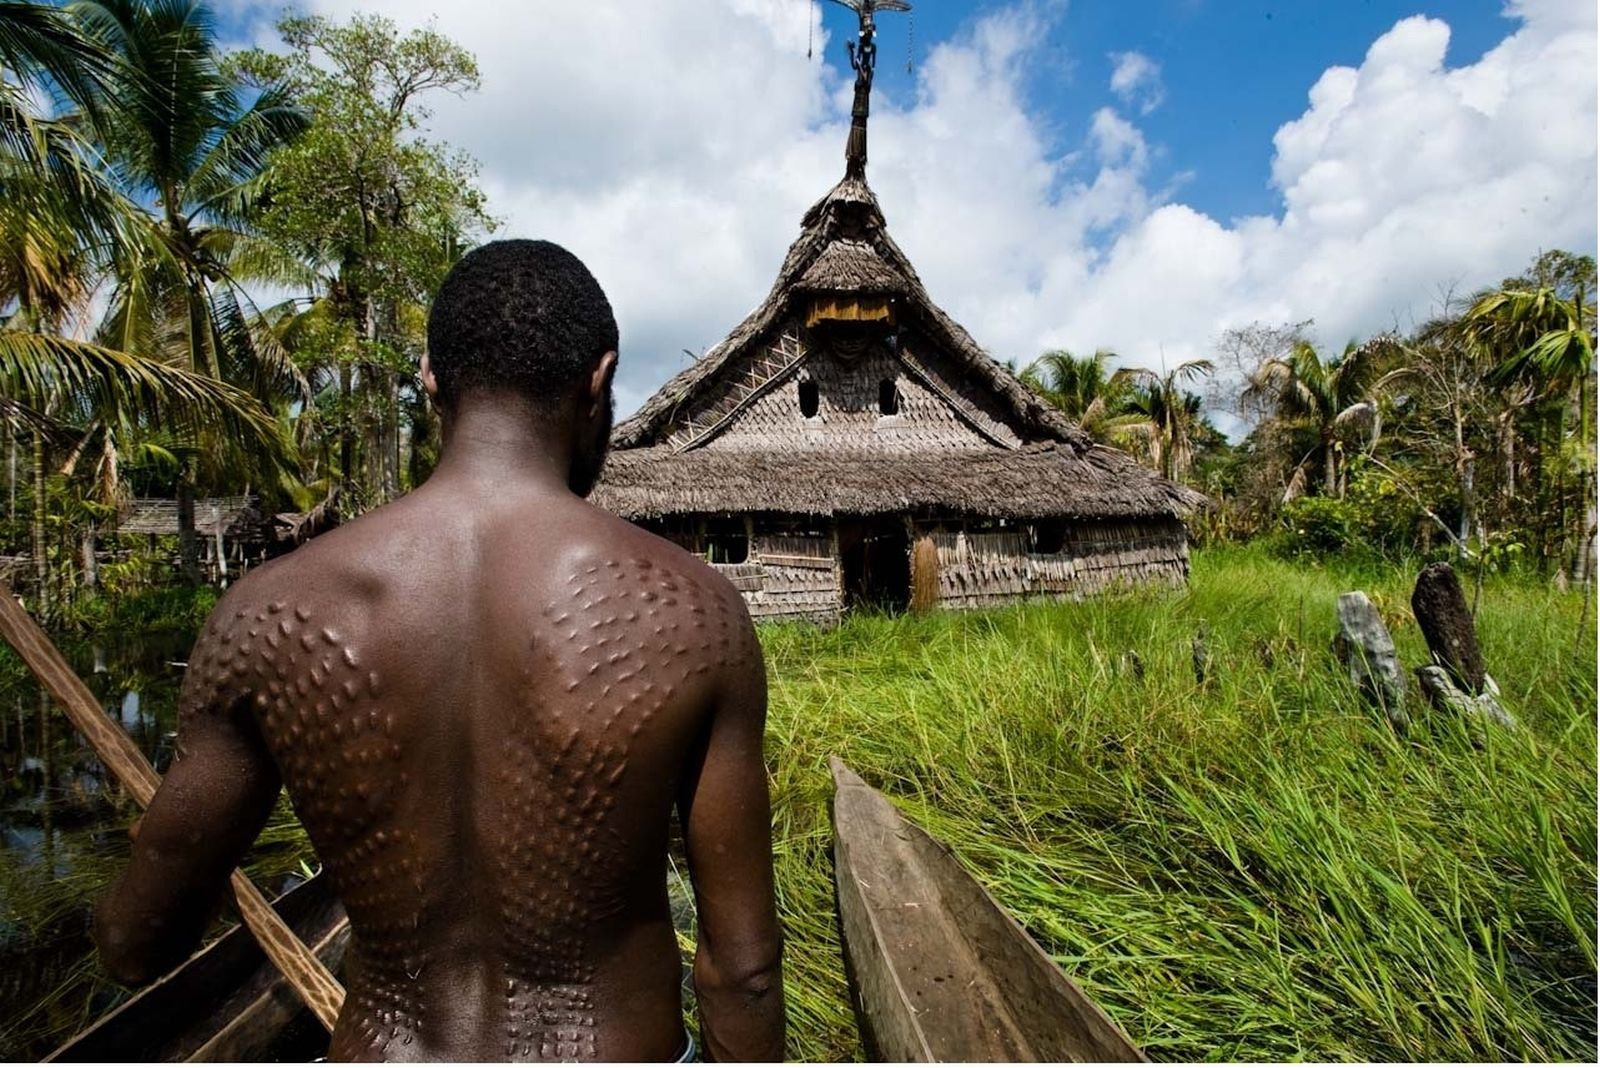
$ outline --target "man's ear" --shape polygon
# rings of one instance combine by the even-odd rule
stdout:
[[[436,377],[431,367],[431,363],[428,354],[424,351],[420,364],[420,376],[423,387],[427,395],[431,398],[437,398],[438,386]]]
[[[618,354],[614,351],[608,351],[600,359],[591,376],[586,399],[591,417],[598,416],[608,399],[618,360]]]

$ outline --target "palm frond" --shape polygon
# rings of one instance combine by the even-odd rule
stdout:
[[[194,214],[236,213],[241,190],[261,179],[273,152],[290,144],[310,126],[307,113],[290,103],[284,86],[273,86],[266,89],[248,110],[229,123],[194,169],[186,184],[186,194]]]
[[[141,423],[189,433],[213,432],[227,435],[281,455],[280,437],[274,418],[248,395],[226,383],[98,345],[47,335],[7,329],[0,331],[0,392],[22,404],[44,411],[63,396],[79,397],[104,419],[120,423]]]

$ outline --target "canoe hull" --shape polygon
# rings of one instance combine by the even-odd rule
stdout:
[[[836,892],[847,973],[866,1051],[872,1059],[895,1062],[974,1061],[1053,1061],[1140,1062],[1146,1059],[1127,1037],[962,867],[948,849],[910,822],[838,760],[833,761]]]
[[[128,999],[46,1058],[50,1062],[206,1061],[307,1060],[326,1052],[327,1035],[258,946],[252,934],[241,925],[201,950],[177,968]],[[274,906],[294,931],[332,971],[338,972],[349,937],[349,925],[324,873],[318,875],[276,899]]]

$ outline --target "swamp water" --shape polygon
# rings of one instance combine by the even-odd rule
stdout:
[[[130,845],[127,829],[139,812],[12,651],[0,642],[0,1061],[40,1059],[129,995],[102,971],[89,936],[93,903],[127,863]],[[62,652],[107,710],[162,773],[174,755],[177,700],[194,633],[181,630],[147,632],[113,641],[62,644]],[[243,866],[270,900],[308,876],[317,861],[284,797]],[[694,928],[693,899],[685,878],[681,841],[675,830],[669,886],[674,919],[687,960]],[[235,919],[227,909],[212,934],[220,934]],[[692,991],[685,967],[685,1010],[692,1010]]]
[[[88,936],[92,902],[128,858],[127,827],[137,813],[96,757],[9,649],[0,654],[0,1059],[36,1059],[124,995],[100,970]],[[142,635],[137,641],[69,645],[62,651],[111,715],[161,771],[171,762],[177,693],[191,636],[183,631]]]
[[[0,646],[0,1059],[37,1059],[127,995],[101,971],[89,937],[92,904],[127,860],[130,841],[126,830],[138,813],[80,736],[9,649]],[[63,652],[107,710],[161,772],[172,762],[178,690],[192,635],[186,631],[145,633],[130,639],[64,645]]]

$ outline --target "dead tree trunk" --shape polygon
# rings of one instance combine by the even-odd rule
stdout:
[[[1498,701],[1498,689],[1485,669],[1472,615],[1468,608],[1458,577],[1448,563],[1435,563],[1422,570],[1413,593],[1412,608],[1435,662],[1417,669],[1418,683],[1436,709],[1465,717],[1475,732],[1481,731],[1482,722],[1488,720],[1509,728],[1516,722]]]
[[[1486,674],[1472,616],[1456,573],[1447,562],[1439,562],[1424,568],[1417,581],[1412,598],[1413,611],[1435,660],[1449,672],[1458,686],[1473,694],[1482,692]]]

